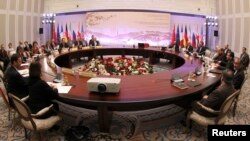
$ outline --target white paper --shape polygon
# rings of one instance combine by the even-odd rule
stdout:
[[[58,89],[58,93],[61,94],[67,94],[70,90],[72,87],[73,86],[62,86],[62,83],[59,83],[47,82],[49,85],[53,85],[54,86]]]
[[[207,76],[210,77],[216,77],[214,74],[210,73],[208,73]]]
[[[24,69],[22,70],[18,70],[18,71],[22,76],[23,74],[23,76],[28,74],[29,76],[29,69]]]

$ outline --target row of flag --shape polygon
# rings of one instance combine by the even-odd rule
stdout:
[[[81,26],[81,30],[80,28],[80,24],[78,24],[78,29],[76,30],[72,30],[71,25],[71,24],[70,22],[69,29],[68,31],[68,26],[66,22],[65,29],[65,31],[62,24],[61,23],[61,27],[58,23],[57,26],[57,28],[55,28],[55,24],[53,25],[52,34],[52,38],[53,40],[58,42],[59,43],[61,38],[65,38],[66,43],[70,39],[74,41],[78,38],[82,39],[83,37],[84,39],[84,29],[82,24]]]
[[[191,28],[189,26],[189,33],[188,35],[187,27],[185,24],[184,31],[183,30],[183,26],[181,26],[181,30],[178,24],[176,29],[175,25],[174,24],[173,29],[171,41],[172,44],[175,43],[182,47],[186,47],[188,44],[188,42],[191,42],[192,47],[196,48],[197,47],[199,42],[202,41],[203,41],[204,36],[203,32],[203,28],[201,25],[201,30],[199,34],[198,32],[198,28],[196,34],[193,32],[191,32]]]

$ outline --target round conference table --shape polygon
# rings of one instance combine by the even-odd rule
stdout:
[[[185,55],[184,53],[177,53],[173,51],[165,51],[155,48],[142,49],[126,48],[97,48],[93,49],[87,49],[71,51],[58,55],[54,61],[57,66],[62,67],[71,68],[73,59],[81,57],[86,57],[90,58],[92,57],[109,55],[134,56],[142,56],[148,58],[151,64],[155,64],[159,62],[161,57],[170,60],[173,69],[161,71],[159,72],[147,75],[110,76],[105,76],[106,77],[115,77],[121,79],[120,90],[119,94],[94,93],[87,91],[87,81],[90,77],[77,77],[73,75],[67,75],[68,80],[72,87],[68,94],[59,94],[59,101],[75,106],[98,110],[98,115],[99,127],[101,132],[109,132],[110,122],[112,115],[112,111],[126,111],[141,110],[159,107],[169,104],[175,104],[185,108],[194,100],[201,95],[202,91],[210,88],[219,82],[220,78],[218,74],[212,74],[217,77],[209,77],[207,73],[203,73],[199,76],[195,76],[195,80],[200,82],[201,85],[194,87],[189,87],[186,89],[180,89],[172,85],[171,81],[172,75],[179,74],[186,83],[190,72],[194,72],[197,68],[202,68],[202,63],[200,59]],[[52,69],[47,63],[47,58],[40,59],[40,61],[43,66],[42,69],[44,79],[48,81],[52,81],[56,75],[56,70]],[[96,76],[99,77],[105,77],[103,76]]]

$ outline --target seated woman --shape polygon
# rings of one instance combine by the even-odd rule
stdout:
[[[58,96],[58,92],[56,88],[50,86],[43,80],[41,78],[42,73],[41,72],[41,64],[38,62],[33,62],[30,64],[29,71],[29,99],[27,103],[31,111],[31,113],[35,114],[36,113],[42,109],[51,105],[52,104],[52,100],[57,98]],[[46,114],[38,118],[46,118],[56,114],[56,112],[52,111],[47,113]]]

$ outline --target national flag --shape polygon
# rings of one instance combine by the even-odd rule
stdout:
[[[201,25],[201,32],[200,37],[200,41],[203,41],[203,36],[204,38],[203,31],[203,27]]]
[[[188,43],[188,39],[187,26],[185,26],[184,37],[184,43],[183,43],[185,47],[186,47]]]
[[[56,39],[57,43],[60,43],[60,36],[59,23],[57,26],[57,41]]]
[[[63,32],[63,25],[61,25],[61,32]]]
[[[183,23],[181,27],[180,40],[180,46],[183,47],[184,38],[183,31]]]
[[[194,32],[192,35],[192,47],[195,48],[196,48],[196,40]]]
[[[175,41],[175,36],[176,38],[175,31],[175,26],[174,24],[172,35],[171,43],[173,44]]]
[[[55,23],[54,25],[53,23],[52,29],[53,33],[52,31],[52,38],[55,42],[57,40],[56,35]]]
[[[84,34],[83,23],[81,26],[81,38],[84,38]]]
[[[73,31],[73,36],[72,34],[73,40],[74,41],[76,41],[76,34],[74,30]]]
[[[77,37],[81,39],[82,37],[81,36],[80,27],[80,23],[78,23],[78,26]]]
[[[200,37],[198,33],[196,33],[196,44],[198,44],[200,41]],[[196,45],[196,46],[197,46],[198,45]]]
[[[69,38],[68,31],[67,24],[66,22],[65,33],[65,41],[67,42]]]
[[[176,40],[176,45],[180,45],[180,37],[179,28],[179,24],[177,27]]]

